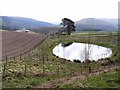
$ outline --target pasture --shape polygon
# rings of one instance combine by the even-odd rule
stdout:
[[[2,66],[3,71],[2,82],[3,88],[72,88],[78,88],[83,87],[81,88],[88,87],[103,87],[107,88],[111,87],[113,88],[117,88],[119,87],[118,82],[118,71],[118,66],[119,68],[118,61],[118,49],[117,45],[118,45],[117,39],[117,35],[106,33],[97,35],[96,33],[94,34],[74,34],[70,36],[60,36],[56,35],[54,36],[50,36],[50,35],[45,39],[46,36],[42,36],[42,37],[36,34],[35,36],[23,34],[21,33],[22,36],[17,35],[16,39],[11,32],[10,34],[9,32],[9,38],[7,34],[5,35],[7,36],[3,36],[3,51],[4,51],[3,56],[9,55],[8,56],[12,58],[10,58],[4,61],[3,62]],[[102,59],[97,62],[92,61],[90,62],[82,62],[84,63],[78,62],[71,62],[61,58],[55,57],[52,53],[53,48],[61,42],[74,42],[89,43],[107,47],[112,49],[113,53],[111,58]],[[20,55],[18,54],[17,58],[12,57],[10,56],[19,53],[23,53],[22,57],[20,58],[19,59]],[[24,53],[26,51],[29,51],[28,55]],[[33,38],[38,37],[37,40]],[[43,43],[40,41],[44,40],[44,42]],[[14,41],[10,40],[14,38]],[[14,43],[17,46],[13,46]],[[29,39],[28,37],[33,37]],[[6,47],[5,49],[4,47],[5,45]],[[23,42],[24,44],[20,43]],[[10,44],[11,48],[9,46]]]

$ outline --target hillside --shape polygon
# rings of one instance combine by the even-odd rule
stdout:
[[[0,28],[10,30],[21,29],[25,28],[30,29],[35,32],[40,33],[44,33],[55,32],[61,29],[61,26],[57,24],[61,22],[57,22],[56,26],[54,22],[54,24],[46,22],[36,20],[29,18],[17,17],[1,16],[0,19]],[[77,31],[89,31],[87,30],[102,31],[100,30],[105,31],[117,31],[118,29],[117,30],[118,24],[118,20],[116,19],[105,19],[105,18],[103,19],[89,18],[85,18],[81,20],[75,22],[76,30]]]
[[[113,24],[109,19],[109,23],[107,20],[98,19],[92,18],[86,18],[75,22],[76,30],[80,31],[81,30],[86,30],[90,29],[99,30],[112,31],[116,31],[117,29],[117,25]],[[111,23],[110,24],[110,22],[111,22]]]
[[[14,17],[2,16],[0,19],[0,23],[2,20],[2,24],[1,22],[0,27],[1,25],[3,29],[14,30],[12,29],[16,29],[29,28],[27,29],[35,28],[39,28],[47,26],[53,26],[53,24],[46,22],[36,20],[29,18],[18,17]]]
[[[102,20],[109,23],[113,24],[115,26],[119,25],[118,24],[118,19],[109,19],[103,18],[100,20]]]

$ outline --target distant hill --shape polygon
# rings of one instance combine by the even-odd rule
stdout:
[[[90,18],[87,18],[83,19],[79,21],[77,21],[75,22],[76,30],[80,31],[81,30],[90,30],[88,29],[93,30],[98,30],[111,31],[117,31],[117,25],[116,20],[118,19],[114,20],[115,21],[108,19],[110,20],[106,19],[100,19]]]
[[[1,16],[0,21],[1,25],[0,23],[0,27],[3,27],[1,28],[11,30],[18,29],[27,28],[28,29],[35,28],[39,28],[47,26],[55,26],[53,24],[46,22],[35,20],[30,18],[16,17],[15,17]],[[1,22],[2,20],[2,24]]]
[[[0,16],[0,28],[2,28],[8,30],[24,29],[23,28],[29,29],[35,32],[42,33],[57,32],[59,30],[61,30],[61,27],[58,21],[51,23],[46,22],[42,21],[35,20],[30,18],[18,17],[1,16]],[[116,31],[118,30],[117,26],[118,28],[118,20],[116,19],[104,19],[106,18],[102,19],[90,18],[86,18],[75,22],[76,30],[77,31],[88,31],[90,30],[99,31],[103,30],[101,31]]]
[[[106,22],[110,23],[116,27],[118,24],[118,19],[109,19],[104,18],[100,19]]]

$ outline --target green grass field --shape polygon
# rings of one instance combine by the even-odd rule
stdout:
[[[84,80],[79,80],[79,79],[72,82],[73,83],[67,84],[60,84],[59,87],[62,88],[75,88],[78,87],[76,88],[83,86],[81,87],[87,88],[85,87],[93,88],[97,88],[95,87],[100,88],[114,88],[112,87],[116,88],[114,87],[120,87],[118,85],[120,84],[117,82],[118,76],[117,77],[117,72],[109,72],[107,73],[103,73],[96,76],[88,77]]]
[[[107,36],[99,36],[99,35],[95,33],[93,34],[74,34],[70,36],[53,36],[55,37],[50,36],[38,47],[33,51],[33,53],[28,54],[27,57],[23,56],[21,61],[20,59],[19,61],[19,57],[14,60],[15,59],[10,59],[7,63],[3,62],[3,78],[2,82],[3,88],[27,88],[36,87],[49,82],[62,78],[70,78],[75,75],[78,74],[86,72],[88,74],[89,74],[88,69],[89,65],[93,70],[95,69],[103,67],[102,65],[101,67],[101,63],[95,62],[87,63],[78,63],[72,62],[62,59],[58,58],[52,54],[52,50],[55,46],[61,42],[75,42],[90,43],[99,45],[111,48],[113,50],[113,54],[111,58],[107,60],[114,62],[118,60],[117,53],[116,55],[117,49],[117,36],[115,35],[106,33]],[[72,88],[79,87],[81,83],[82,87],[103,87],[107,88],[112,87],[118,87],[118,84],[115,82],[107,82],[107,80],[115,79],[116,81],[117,77],[116,76],[118,75],[117,71],[114,70],[114,71],[98,74],[100,75],[91,76],[87,78],[84,79],[86,80],[81,80],[77,79],[68,84],[60,83],[56,83],[58,87],[63,88],[69,88],[74,87]]]

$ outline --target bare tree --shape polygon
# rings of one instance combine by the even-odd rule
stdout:
[[[83,51],[85,61],[88,62],[90,58],[92,48],[91,44],[87,43],[89,44],[85,44],[84,53]]]
[[[91,73],[91,68],[89,64],[91,57],[90,58],[92,51],[91,53],[92,49],[92,45],[90,43],[90,32],[88,35],[88,40],[86,44],[85,42],[85,46],[83,52],[83,56],[86,63],[85,64],[85,68],[89,71],[87,72]]]

